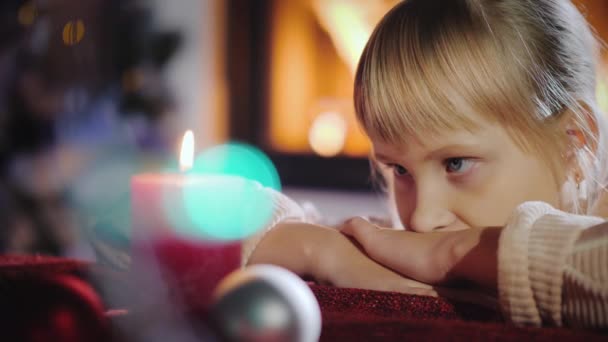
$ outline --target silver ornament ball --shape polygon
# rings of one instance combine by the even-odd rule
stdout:
[[[307,284],[299,277],[286,269],[272,265],[255,265],[231,273],[221,281],[215,292],[214,301],[209,311],[209,320],[222,339],[230,341],[272,341],[307,342],[318,341],[321,330],[321,315],[319,306],[314,295]]]

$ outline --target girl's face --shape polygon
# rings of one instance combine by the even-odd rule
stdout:
[[[436,230],[457,230],[475,227],[504,226],[512,212],[520,204],[527,201],[543,201],[557,207],[559,203],[559,190],[553,174],[547,165],[539,158],[529,153],[522,151],[504,129],[497,124],[484,123],[480,125],[480,129],[472,131],[462,130],[445,132],[439,135],[429,136],[423,141],[409,141],[403,145],[392,145],[372,137],[375,158],[383,165],[391,169],[394,175],[394,193],[399,216],[406,229],[421,232],[428,232]]]

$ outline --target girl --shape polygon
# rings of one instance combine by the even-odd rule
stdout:
[[[569,0],[407,0],[395,6],[376,27],[361,57],[355,81],[355,105],[358,119],[373,143],[373,161],[385,176],[388,191],[403,230],[383,228],[359,218],[348,221],[340,231],[315,224],[299,206],[280,194],[275,194],[277,206],[275,219],[263,233],[246,243],[244,263],[273,263],[333,285],[432,295],[434,287],[465,280],[497,294],[503,313],[515,323],[608,327],[608,224],[600,217],[608,200],[604,196],[608,172],[606,121],[598,110],[595,97],[597,44],[584,18]]]

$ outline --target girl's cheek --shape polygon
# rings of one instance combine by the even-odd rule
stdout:
[[[484,166],[477,163],[464,173],[451,176],[451,178],[455,183],[459,185],[475,187],[480,185],[485,177],[484,174],[488,172]]]
[[[403,225],[407,227],[407,221],[408,223],[412,212],[415,207],[415,200],[413,195],[412,197],[412,192],[404,191],[401,189],[396,188],[394,194],[395,198],[394,198],[398,216]]]
[[[412,177],[408,176],[398,177],[399,176],[394,176],[394,180],[393,178],[395,189],[402,192],[406,192],[413,188],[413,181]]]
[[[416,206],[416,194],[415,183],[411,177],[399,180],[395,180],[395,198],[400,218],[402,222],[408,222],[411,215]]]

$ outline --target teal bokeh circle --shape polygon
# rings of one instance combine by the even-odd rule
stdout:
[[[183,198],[185,210],[191,223],[183,233],[190,236],[223,240],[231,240],[242,239],[252,235],[268,224],[272,217],[274,209],[273,191],[281,189],[278,173],[269,158],[257,148],[242,143],[231,143],[214,147],[200,154],[195,160],[193,167],[189,172],[191,184],[184,187]]]

